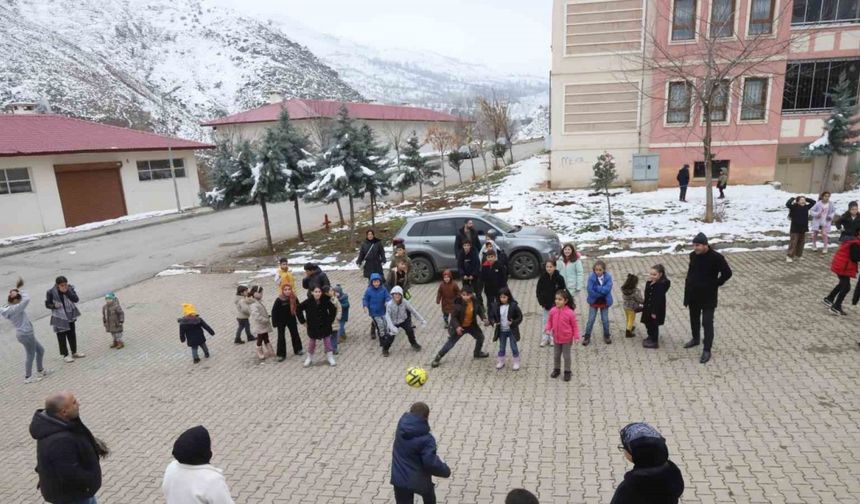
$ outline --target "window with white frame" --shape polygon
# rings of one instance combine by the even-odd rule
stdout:
[[[774,0],[751,0],[750,10],[749,35],[770,35],[773,31],[774,7]]]
[[[671,39],[674,41],[693,40],[695,38],[696,26],[696,20],[697,0],[675,0],[674,3],[672,18],[672,28]]]
[[[710,27],[710,37],[713,38],[733,37],[734,30],[735,0],[712,0],[711,6]]]
[[[730,80],[721,80],[712,96],[710,104],[710,118],[712,122],[726,122],[728,119],[728,113],[730,90]]]
[[[753,120],[764,120],[766,116],[766,107],[768,87],[768,78],[760,77],[751,77],[745,79],[742,97],[740,120],[744,121]]]
[[[9,169],[0,169],[0,195],[19,193],[33,192],[28,168],[11,168]]]
[[[666,124],[686,124],[690,122],[692,89],[688,83],[684,82],[669,82],[667,103]]]
[[[860,22],[860,1],[856,0],[794,0],[792,9],[792,25],[822,24],[831,23],[855,23]]]
[[[159,160],[146,160],[137,162],[138,176],[140,181],[146,181],[166,179],[171,179],[170,160],[165,159]],[[183,158],[173,158],[174,173],[177,178],[186,177]]]

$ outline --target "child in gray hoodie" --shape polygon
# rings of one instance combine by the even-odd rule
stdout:
[[[35,338],[33,326],[25,310],[31,301],[30,297],[22,288],[24,284],[23,280],[19,279],[15,288],[10,290],[7,299],[7,304],[0,307],[0,315],[10,321],[16,330],[16,338],[24,347],[26,352],[25,367],[25,384],[37,382],[47,375],[49,371],[43,367],[44,348]],[[32,368],[35,359],[37,367],[37,374],[33,377]]]
[[[417,343],[412,322],[412,317],[415,317],[422,322],[422,327],[426,325],[426,321],[420,313],[404,297],[403,289],[399,286],[395,286],[391,292],[391,300],[387,302],[386,307],[385,319],[389,330],[389,334],[385,342],[383,342],[383,355],[388,357],[390,347],[393,342],[394,338],[400,328],[404,329],[410,344],[415,351],[419,351],[423,348]]]

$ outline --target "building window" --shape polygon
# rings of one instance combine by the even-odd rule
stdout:
[[[32,192],[32,188],[28,168],[12,168],[10,169],[0,169],[0,194],[8,194]]]
[[[671,37],[673,41],[686,40],[691,40],[695,38],[696,9],[697,5],[696,0],[674,0],[674,9],[672,21],[672,33]]]
[[[729,164],[729,160],[712,160],[712,177],[715,178],[719,176],[721,169],[725,168],[728,174]],[[693,178],[705,178],[705,165],[704,161],[697,161],[694,163]]]
[[[165,159],[161,160],[137,161],[138,176],[140,181],[145,181],[167,179],[171,179],[170,160]],[[177,158],[173,160],[175,176],[178,178],[186,176],[183,159]]]
[[[689,84],[684,82],[672,82],[669,84],[668,97],[668,102],[666,118],[667,124],[686,124],[690,122],[691,99],[691,88]]]
[[[710,118],[712,122],[726,122],[728,119],[728,111],[730,91],[730,80],[722,80],[714,94],[713,94],[710,106]]]
[[[766,106],[768,78],[747,78],[744,82],[740,120],[765,120]]]
[[[833,104],[830,94],[843,74],[856,90],[860,78],[860,60],[840,60],[832,61],[790,62],[787,66],[782,111],[808,111],[825,110],[831,108]]]
[[[751,5],[749,31],[749,35],[764,35],[771,34],[773,30],[774,0],[752,0]]]
[[[732,37],[734,33],[734,22],[735,0],[712,0],[711,11],[710,38]]]
[[[856,0],[794,0],[792,15],[792,25],[801,25],[825,23],[831,23],[860,22],[860,1]]]

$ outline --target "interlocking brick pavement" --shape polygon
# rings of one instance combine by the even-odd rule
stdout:
[[[162,502],[160,483],[176,435],[187,427],[202,423],[213,433],[214,464],[223,468],[237,503],[380,503],[393,501],[389,480],[390,448],[397,419],[412,401],[423,400],[432,405],[431,423],[442,457],[453,467],[453,477],[437,484],[441,503],[501,503],[510,487],[525,486],[547,503],[606,503],[628,466],[616,448],[619,428],[630,421],[645,420],[661,429],[686,480],[685,503],[860,503],[860,404],[858,378],[860,310],[849,306],[850,317],[833,318],[818,301],[835,284],[825,259],[811,253],[799,263],[785,264],[780,253],[742,253],[727,256],[736,274],[720,293],[713,361],[704,367],[698,363],[699,351],[681,348],[689,338],[688,317],[681,303],[686,256],[613,259],[607,262],[618,283],[631,271],[644,276],[652,263],[663,261],[673,282],[659,351],[641,349],[641,338],[625,340],[621,307],[610,310],[614,344],[605,346],[598,336],[590,347],[575,347],[572,383],[549,379],[552,349],[538,347],[539,316],[532,281],[511,284],[526,313],[522,343],[524,369],[495,371],[493,359],[472,360],[470,341],[462,341],[434,371],[428,365],[445,338],[435,300],[435,285],[415,286],[413,302],[431,324],[417,332],[425,351],[414,354],[401,333],[387,360],[367,335],[368,320],[359,307],[364,284],[358,272],[334,272],[331,279],[344,284],[354,306],[337,368],[321,364],[305,370],[296,356],[283,363],[257,361],[250,345],[234,346],[232,299],[239,275],[196,275],[153,279],[118,292],[126,312],[126,349],[114,352],[100,324],[100,301],[82,305],[79,345],[89,356],[72,364],[62,364],[45,317],[35,325],[55,374],[35,385],[22,386],[22,349],[4,324],[0,379],[4,407],[0,411],[0,502],[41,503],[35,484],[35,443],[28,435],[29,418],[50,391],[69,388],[79,396],[84,422],[110,445],[113,454],[103,463],[104,485],[98,496],[101,504]],[[181,302],[194,302],[218,334],[209,340],[213,358],[192,366],[189,349],[179,342],[176,320]],[[404,384],[404,370],[415,363],[427,366],[430,379],[423,389],[412,389]],[[36,299],[29,312],[42,316],[41,288],[30,286]]]

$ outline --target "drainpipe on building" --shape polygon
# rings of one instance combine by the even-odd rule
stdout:
[[[174,191],[177,208],[177,213],[182,213],[182,210],[180,201],[180,197],[178,189],[178,184],[176,178],[174,164],[174,159],[172,153],[172,148],[168,146],[168,155],[169,159],[171,176],[173,184]]]
[[[640,85],[638,109],[638,116],[637,143],[637,153],[642,155],[642,139],[643,115],[642,111],[645,80],[645,69],[646,47],[647,39],[646,35],[648,27],[647,20],[648,8],[647,0],[642,0],[643,17],[641,47],[641,66]]]

